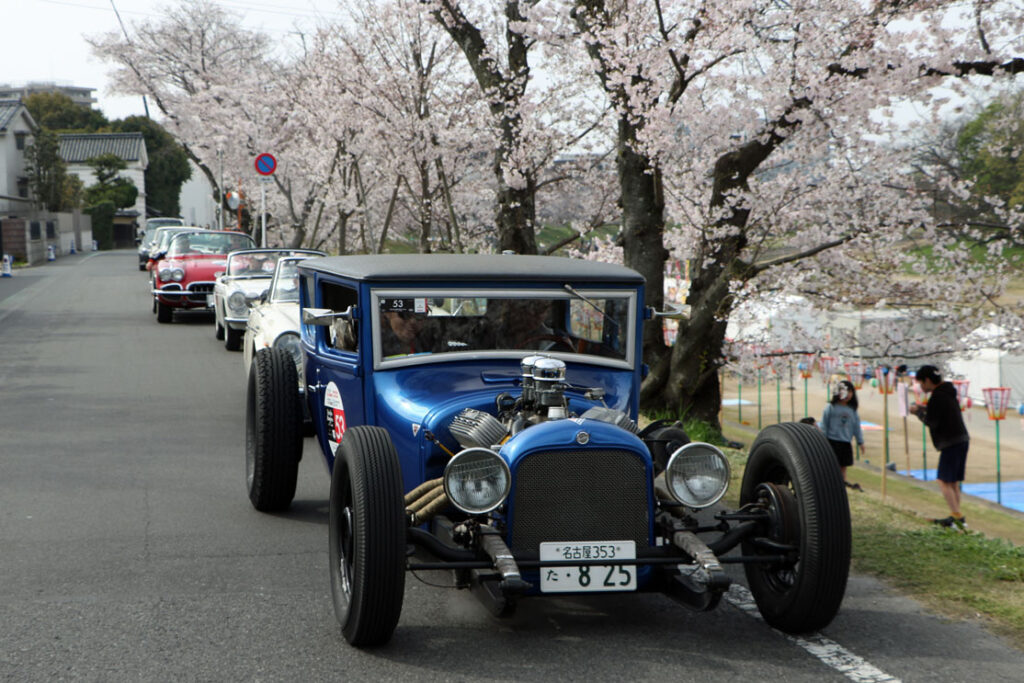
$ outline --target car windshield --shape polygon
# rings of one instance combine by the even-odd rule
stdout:
[[[155,228],[163,226],[180,226],[184,225],[184,221],[179,218],[152,218],[147,220],[147,228]]]
[[[288,259],[280,263],[278,267],[278,272],[271,291],[270,300],[274,302],[299,302],[298,275],[298,271],[297,267],[300,259]]]
[[[155,251],[166,251],[171,240],[175,235],[189,230],[188,228],[174,227],[163,227],[156,230],[153,241],[156,246]]]
[[[226,271],[227,276],[238,277],[264,277],[269,278],[273,276],[276,265],[279,259],[292,254],[292,250],[276,250],[262,251],[255,252],[243,252],[230,255]]]
[[[251,237],[243,233],[201,232],[179,233],[172,238],[168,251],[168,256],[227,254],[232,251],[254,247],[255,245]]]
[[[438,292],[432,297],[422,293],[374,291],[377,308],[375,343],[381,360],[387,361],[429,354],[441,354],[522,351],[529,350],[554,353],[583,354],[621,361],[633,362],[630,351],[635,303],[631,292],[589,291],[532,291],[474,292],[461,296],[454,292]]]

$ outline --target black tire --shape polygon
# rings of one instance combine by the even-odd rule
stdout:
[[[301,422],[302,416],[297,374],[294,362],[286,352],[274,349],[263,349],[255,356],[250,368],[247,396],[245,453],[246,459],[246,482],[250,501],[257,510],[265,512],[281,511],[288,508],[295,495],[298,467],[302,452]]]
[[[230,351],[239,351],[241,348],[244,332],[240,330],[236,330],[226,326],[223,328],[224,332],[224,344],[226,349]],[[292,364],[294,368],[294,360]],[[296,386],[298,381],[296,378]]]
[[[224,340],[225,336],[225,330],[224,326],[219,323],[215,317],[215,340]]]
[[[331,588],[336,616],[345,639],[354,646],[369,647],[386,643],[391,637],[400,617],[404,595],[405,573],[406,526],[401,474],[396,451],[387,432],[379,427],[357,426],[347,430],[339,446],[333,468],[329,513],[329,555]]]
[[[802,633],[821,629],[831,622],[840,608],[848,579],[851,551],[851,527],[848,501],[841,473],[829,443],[817,427],[799,423],[782,423],[764,428],[751,447],[741,489],[741,506],[760,501],[769,511],[770,521],[759,535],[776,543],[795,546],[796,550],[791,561],[776,563],[746,563],[745,568],[750,590],[766,623],[788,633]],[[779,550],[748,538],[743,544],[743,555],[779,555]]]
[[[157,321],[160,323],[170,323],[173,319],[173,309],[169,306],[161,302],[157,301]]]

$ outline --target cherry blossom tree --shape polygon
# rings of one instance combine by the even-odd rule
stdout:
[[[566,7],[589,50],[597,77],[617,108],[624,261],[648,276],[648,303],[659,303],[662,266],[667,255],[690,260],[689,319],[682,321],[674,347],[662,347],[659,334],[647,334],[646,356],[653,367],[641,391],[643,406],[666,406],[716,424],[720,397],[718,372],[725,359],[726,325],[738,302],[768,292],[796,292],[818,307],[910,306],[938,310],[953,338],[980,301],[995,299],[1005,278],[996,247],[979,263],[958,232],[940,231],[928,211],[928,201],[909,184],[910,151],[894,143],[889,110],[901,100],[913,99],[934,110],[939,103],[933,87],[970,76],[1006,77],[1021,70],[1020,7],[1013,3],[977,3],[975,15],[956,16],[963,4],[925,1],[777,3],[754,0],[725,3],[604,0],[575,0]],[[915,241],[928,244],[929,254],[912,250]],[[963,19],[971,20],[975,30],[963,31]]]

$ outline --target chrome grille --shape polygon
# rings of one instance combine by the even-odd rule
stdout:
[[[189,300],[195,302],[205,303],[207,294],[213,293],[215,285],[215,283],[209,282],[199,282],[197,283],[193,283],[188,286],[188,290],[190,293]]]
[[[517,465],[515,475],[516,486],[510,523],[512,549],[519,551],[538,551],[541,541],[635,540],[638,548],[647,546],[649,537],[648,488],[644,460],[633,452],[617,450],[581,450],[540,452],[525,456]]]

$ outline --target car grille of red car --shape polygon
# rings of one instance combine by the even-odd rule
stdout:
[[[202,303],[206,302],[206,295],[214,292],[215,283],[205,282],[200,282],[198,283],[193,283],[188,286],[188,291],[194,295],[187,297],[190,301]]]
[[[635,540],[638,548],[649,546],[649,524],[648,485],[644,460],[636,453],[620,450],[579,450],[532,453],[520,460],[516,468],[514,501],[511,509],[510,538],[512,549],[518,551],[538,551],[540,542],[568,541]]]

